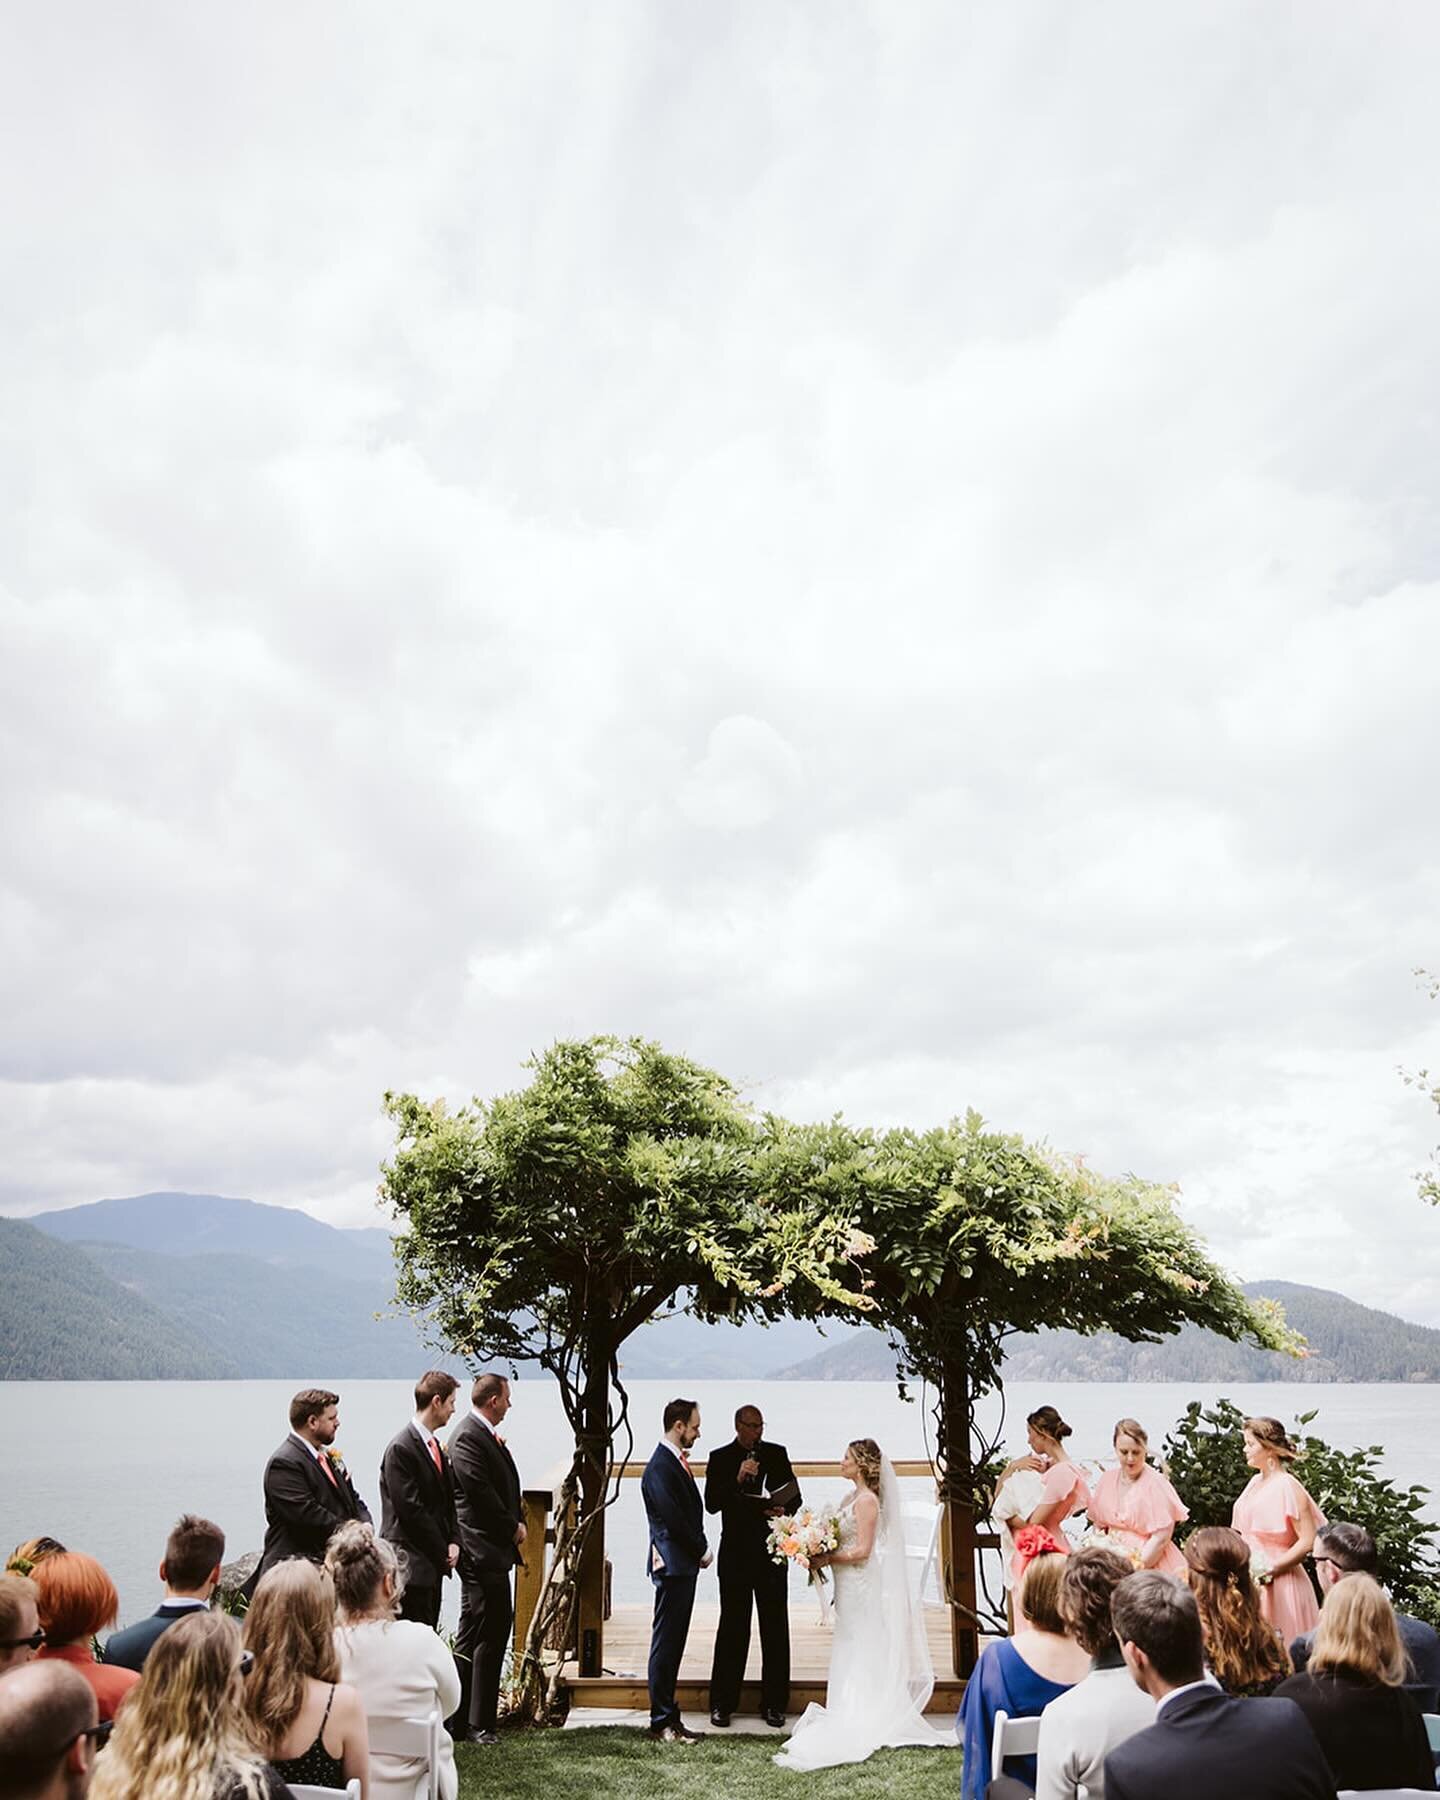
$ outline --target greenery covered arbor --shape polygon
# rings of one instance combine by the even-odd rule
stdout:
[[[928,1132],[873,1133],[838,1121],[803,1125],[751,1111],[724,1077],[638,1039],[559,1043],[532,1061],[533,1081],[522,1091],[455,1110],[407,1096],[386,1097],[399,1139],[381,1191],[410,1228],[399,1240],[399,1296],[457,1351],[473,1361],[536,1361],[554,1375],[575,1437],[575,1457],[561,1497],[557,1551],[521,1673],[522,1704],[543,1711],[555,1695],[541,1649],[554,1626],[568,1627],[578,1585],[580,1671],[599,1673],[603,1547],[592,1527],[613,1491],[609,1478],[629,1447],[618,1354],[628,1334],[680,1296],[700,1316],[866,1317],[889,1333],[900,1372],[929,1380],[939,1396],[939,1454],[947,1506],[958,1672],[966,1672],[974,1647],[974,1522],[985,1449],[972,1441],[972,1399],[995,1384],[1006,1333],[1056,1323],[1152,1339],[1190,1323],[1280,1349],[1290,1342],[1273,1309],[1251,1303],[1209,1259],[1178,1217],[1171,1192],[1133,1180],[1105,1181],[1079,1163],[987,1129],[977,1115]]]

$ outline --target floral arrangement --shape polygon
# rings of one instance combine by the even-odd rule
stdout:
[[[1252,1582],[1259,1587],[1269,1586],[1273,1582],[1274,1574],[1270,1560],[1263,1551],[1256,1549],[1251,1552],[1249,1567]]]
[[[1106,1530],[1101,1528],[1092,1526],[1085,1531],[1080,1540],[1080,1548],[1102,1548],[1122,1557],[1138,1570],[1141,1566],[1141,1556],[1138,1549],[1123,1543]]]
[[[778,1516],[771,1523],[767,1543],[768,1552],[775,1563],[795,1562],[806,1568],[811,1582],[823,1584],[826,1580],[825,1570],[810,1568],[810,1559],[835,1551],[839,1546],[840,1523],[838,1514],[821,1512],[811,1508],[802,1508],[796,1513]]]

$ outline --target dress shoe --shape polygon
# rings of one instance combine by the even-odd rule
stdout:
[[[699,1741],[702,1735],[688,1729],[682,1724],[668,1725],[658,1728],[651,1728],[649,1735],[652,1739],[659,1742],[688,1744]]]
[[[731,1714],[712,1707],[710,1714],[710,1722],[712,1726],[723,1729],[729,1727],[731,1723]]]
[[[493,1730],[486,1730],[472,1729],[465,1734],[461,1741],[474,1745],[486,1747],[497,1745],[499,1741],[498,1736]]]
[[[764,1710],[763,1719],[767,1726],[778,1729],[783,1728],[786,1722],[786,1715],[781,1709],[772,1708]]]

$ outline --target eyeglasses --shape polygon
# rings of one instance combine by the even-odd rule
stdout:
[[[38,1628],[27,1637],[8,1640],[0,1640],[0,1649],[10,1649],[29,1648],[36,1651],[43,1646],[46,1641],[46,1631],[42,1628]]]
[[[57,1748],[56,1756],[65,1755],[74,1744],[82,1739],[92,1740],[97,1751],[104,1748],[114,1729],[114,1720],[101,1721],[95,1726],[79,1731]]]
[[[1321,1554],[1312,1554],[1312,1561],[1317,1565],[1323,1563],[1327,1563],[1333,1566],[1339,1566],[1335,1559]]]

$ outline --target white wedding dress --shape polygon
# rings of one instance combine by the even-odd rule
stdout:
[[[882,1464],[879,1519],[874,1548],[865,1563],[829,1565],[834,1584],[834,1629],[825,1705],[809,1704],[782,1751],[774,1759],[783,1769],[806,1770],[860,1762],[882,1747],[957,1748],[953,1731],[927,1722],[923,1713],[933,1691],[934,1677],[919,1599],[910,1587],[898,1482],[888,1459]],[[840,1508],[840,1548],[849,1548],[856,1536],[852,1491]]]

